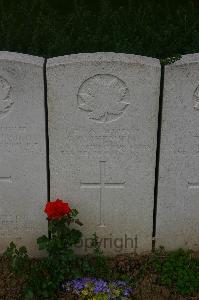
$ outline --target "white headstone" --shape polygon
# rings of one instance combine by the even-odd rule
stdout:
[[[159,186],[159,191],[157,215],[157,246],[162,245],[171,250],[176,249],[180,247],[185,248],[199,249],[199,147],[199,54],[186,55],[180,60],[171,65],[166,66],[165,71],[165,76],[163,106],[163,116],[160,161]]]
[[[36,243],[36,237],[47,232],[47,223],[43,210],[47,199],[46,184],[46,163],[45,130],[44,98],[43,75],[43,59],[26,55],[4,52],[0,52],[0,252],[3,252],[12,240],[19,245],[26,245],[31,256],[37,256]]]
[[[51,185],[51,197],[68,200],[71,206],[79,210],[80,218],[84,224],[83,228],[84,238],[80,246],[85,252],[89,243],[87,239],[95,232],[100,239],[101,246],[105,253],[131,252],[135,251],[140,252],[150,250],[151,248],[155,162],[160,73],[159,61],[155,59],[132,55],[108,53],[96,53],[94,54],[79,54],[49,59],[47,65],[50,151]]]

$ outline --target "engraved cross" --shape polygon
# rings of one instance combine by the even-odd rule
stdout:
[[[194,183],[188,182],[188,188],[191,189],[199,189],[199,181],[198,183]]]
[[[4,176],[5,177],[0,177],[0,184],[2,182],[6,182],[11,183],[11,176],[8,177]]]
[[[104,197],[105,190],[106,188],[110,188],[117,189],[124,188],[125,182],[126,181],[120,182],[107,182],[105,181],[106,171],[105,167],[106,165],[106,161],[99,161],[100,173],[100,178],[99,182],[84,182],[80,181],[80,187],[83,188],[94,188],[99,189],[100,205],[100,220],[99,227],[104,227],[105,225],[102,219],[102,201],[104,200],[105,196]]]
[[[11,182],[11,176],[7,177],[0,177],[0,181],[5,182]]]

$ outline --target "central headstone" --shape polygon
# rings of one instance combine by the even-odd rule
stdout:
[[[79,210],[81,220],[84,224],[83,229],[84,237],[80,246],[86,252],[88,244],[86,238],[91,237],[94,232],[99,236],[102,248],[105,253],[131,252],[136,251],[140,252],[150,250],[151,246],[153,215],[153,203],[158,107],[159,98],[160,66],[158,60],[134,55],[107,53],[97,53],[95,54],[80,54],[49,59],[47,65],[47,75],[49,118],[50,157],[51,179],[51,199],[59,198],[69,201],[70,205]]]

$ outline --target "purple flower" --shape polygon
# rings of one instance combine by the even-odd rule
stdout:
[[[119,280],[115,280],[114,282],[113,280],[113,284],[119,287],[122,287],[127,286],[127,283],[123,281]]]
[[[126,288],[123,292],[123,296],[127,297],[132,293],[132,289],[130,288]]]
[[[95,283],[94,289],[94,293],[96,294],[100,293],[107,292],[109,291],[107,282],[101,279],[98,279]]]
[[[111,286],[114,286],[114,288],[119,289],[120,292],[122,297],[129,297],[132,292],[132,288],[129,287],[126,282],[120,280],[116,280],[111,282],[106,281],[106,280],[94,278],[88,278],[84,277],[86,278],[82,278],[71,280],[66,281],[61,285],[61,289],[66,293],[70,293],[78,295],[80,295],[81,291],[84,289],[89,285],[92,287],[93,294],[96,295],[100,293],[103,293],[110,296],[109,300],[114,300],[115,298],[112,293],[112,289]]]
[[[81,280],[77,279],[76,279],[72,281],[73,286],[75,290],[80,291],[83,289],[84,289],[84,285]]]
[[[85,277],[78,280],[81,280],[82,283],[85,284],[91,281],[91,278],[90,278]]]

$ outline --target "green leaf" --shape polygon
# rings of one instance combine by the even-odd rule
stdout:
[[[83,223],[79,221],[81,220],[77,219],[76,218],[75,223],[79,225],[79,226],[83,226]]]
[[[33,299],[34,295],[31,289],[27,289],[25,292],[25,293],[24,297],[25,295],[25,300],[29,300]]]
[[[47,237],[44,235],[42,236],[37,239],[37,245],[38,243],[39,250],[47,249],[47,248],[49,241],[48,237]]]
[[[22,254],[27,254],[27,250],[25,246],[23,246],[19,248],[19,253]]]

